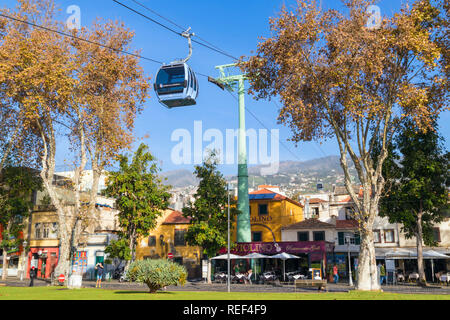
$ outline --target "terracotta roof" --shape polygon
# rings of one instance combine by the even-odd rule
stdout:
[[[332,224],[323,222],[317,219],[313,218],[309,219],[307,219],[303,221],[286,226],[282,228],[283,230],[290,229],[314,229],[321,228],[319,229],[326,228],[334,228],[336,227]]]
[[[358,228],[358,222],[355,220],[336,220],[336,229],[353,229]]]
[[[342,203],[351,202],[352,200],[350,196],[347,197],[339,201],[340,202]]]
[[[263,188],[265,189],[261,189],[254,191],[248,193],[250,194],[272,194],[277,192],[275,192],[270,190]]]
[[[191,222],[191,218],[188,218],[184,217],[182,212],[176,211],[174,210],[164,221],[162,224],[188,224]]]
[[[310,204],[314,204],[326,202],[328,201],[318,198],[311,198],[310,200],[309,198],[309,202]]]

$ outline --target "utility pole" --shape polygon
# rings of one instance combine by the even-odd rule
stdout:
[[[227,233],[228,237],[227,242],[227,288],[229,293],[230,291],[231,278],[230,265],[230,198],[229,187],[229,183],[227,183],[227,187],[228,205],[227,211],[228,213],[228,218],[227,222],[228,226]]]
[[[229,91],[232,92],[237,90],[239,99],[239,118],[238,141],[238,201],[237,208],[240,212],[237,217],[237,242],[251,242],[251,232],[249,206],[248,185],[248,176],[246,144],[245,111],[245,75],[232,75],[231,70],[236,68],[236,64],[228,64],[214,67],[220,71],[220,77],[216,79],[209,78],[209,81],[219,85],[222,89],[225,88]]]

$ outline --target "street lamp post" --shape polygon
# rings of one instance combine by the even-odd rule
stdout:
[[[28,256],[26,252],[25,253],[27,245],[27,241],[25,240],[22,245],[23,246],[23,250],[22,255],[23,253],[22,264],[23,264],[21,273],[20,277],[20,281],[23,281],[24,277],[24,274],[26,271],[27,264],[28,260]]]
[[[348,259],[349,275],[349,286],[353,286],[352,273],[351,268],[350,251],[349,247],[350,245],[350,237],[348,236],[346,236],[347,247],[348,255]]]
[[[227,289],[229,293],[230,291],[230,276],[231,278],[230,269],[230,200],[229,185],[227,182],[227,186],[228,206],[227,210],[228,214],[228,220],[227,222],[228,226],[227,233],[228,237],[227,242]]]

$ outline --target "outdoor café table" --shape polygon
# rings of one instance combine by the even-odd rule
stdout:
[[[235,276],[238,280],[239,281],[242,279],[244,279],[245,275],[243,274],[236,274],[236,276]]]
[[[441,283],[442,282],[446,282],[447,284],[447,286],[450,280],[449,278],[450,274],[448,273],[445,275],[441,275],[439,279]]]
[[[419,279],[419,274],[417,273],[411,273],[408,277],[409,280],[414,280],[412,279],[417,280]]]

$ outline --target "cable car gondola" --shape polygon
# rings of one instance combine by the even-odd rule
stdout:
[[[192,49],[191,38],[194,34],[189,33],[190,28],[181,34],[188,39],[189,45],[189,54],[187,58],[180,61],[176,61],[166,65],[163,65],[158,71],[154,88],[159,100],[159,102],[169,108],[188,106],[196,104],[196,100],[199,88],[196,76],[194,72],[187,63],[192,54]]]
[[[168,65],[162,66],[159,70],[156,77],[156,82],[154,86],[155,91],[159,99],[159,102],[170,108],[187,106],[196,104],[196,99],[198,95],[198,83],[194,72],[185,62],[175,62]]]

